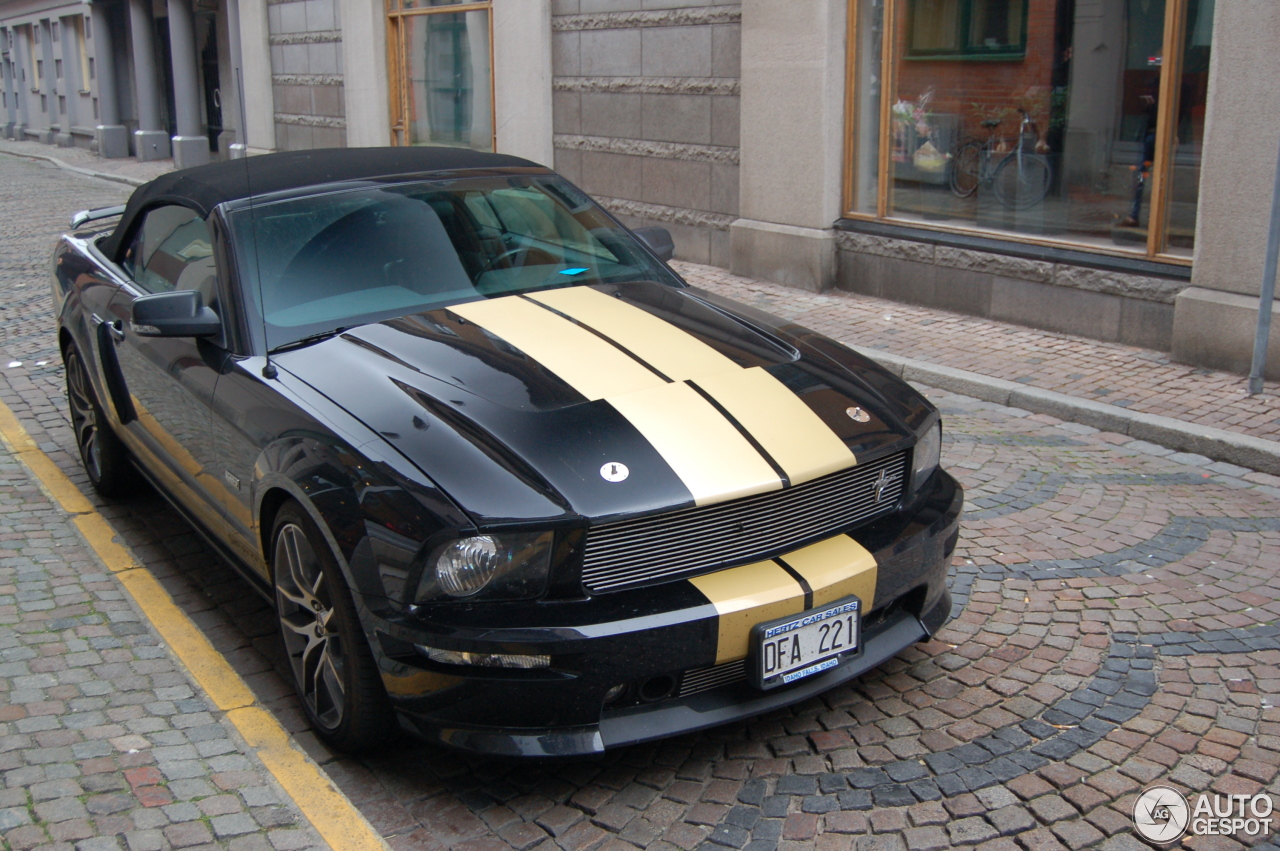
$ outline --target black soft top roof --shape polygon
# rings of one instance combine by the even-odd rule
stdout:
[[[517,157],[444,147],[387,147],[383,148],[336,148],[277,153],[215,163],[165,174],[136,189],[132,194],[118,226],[103,245],[104,253],[114,258],[142,212],[154,206],[177,203],[195,210],[205,217],[220,203],[289,190],[350,180],[364,180],[469,169],[538,168],[538,164]]]

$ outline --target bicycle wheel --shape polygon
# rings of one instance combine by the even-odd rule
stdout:
[[[1007,156],[996,169],[993,178],[993,187],[997,198],[1005,207],[1016,210],[1026,210],[1040,203],[1048,193],[1052,180],[1052,165],[1041,155],[1023,152],[1019,158],[1016,152]]]
[[[966,198],[972,195],[977,189],[981,181],[982,144],[974,139],[962,146],[950,162],[949,181],[951,190],[957,197]]]

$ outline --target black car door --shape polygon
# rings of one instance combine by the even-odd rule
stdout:
[[[108,335],[113,341],[120,384],[132,408],[128,429],[130,447],[148,469],[206,528],[220,534],[225,530],[225,514],[221,504],[226,489],[214,478],[218,472],[210,428],[211,403],[220,371],[228,356],[220,338],[166,337],[140,336],[130,326],[133,302],[138,296],[178,289],[200,291],[205,304],[218,313],[218,272],[211,234],[206,222],[192,210],[174,204],[150,209],[132,237],[121,265],[132,284],[121,289],[109,305]]]

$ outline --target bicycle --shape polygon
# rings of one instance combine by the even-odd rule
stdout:
[[[1017,109],[1022,116],[1017,143],[1014,150],[1008,153],[995,151],[995,130],[1002,122],[1000,118],[984,120],[980,125],[988,131],[988,138],[984,141],[975,138],[966,142],[950,160],[949,187],[958,198],[972,197],[982,183],[990,183],[998,200],[1009,209],[1026,210],[1040,203],[1046,196],[1053,180],[1053,169],[1047,158],[1026,149],[1026,137],[1035,138],[1035,126],[1026,110]]]

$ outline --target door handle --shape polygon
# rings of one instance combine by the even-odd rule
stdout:
[[[114,320],[116,321],[104,322],[109,334],[114,341],[118,343],[123,342],[125,338],[121,320]]]

